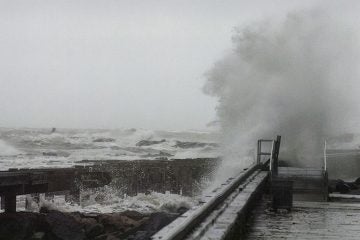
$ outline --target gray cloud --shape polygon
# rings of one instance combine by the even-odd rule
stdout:
[[[286,1],[197,1],[97,1],[91,0],[63,1],[15,0],[9,1],[1,0],[0,8],[0,126],[51,127],[82,127],[95,128],[134,127],[176,129],[202,128],[213,119],[215,100],[200,93],[204,81],[203,74],[216,58],[220,57],[226,49],[230,47],[230,37],[234,26],[264,15],[281,15],[288,9],[296,7],[301,3]],[[305,1],[300,5],[308,5],[314,1]]]

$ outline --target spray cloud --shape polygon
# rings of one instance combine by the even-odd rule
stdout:
[[[359,53],[359,47],[355,28],[351,19],[342,20],[331,11],[318,8],[309,10],[299,11],[290,13],[282,20],[265,20],[237,30],[233,37],[234,49],[221,60],[215,63],[214,67],[207,73],[207,80],[204,90],[207,94],[217,97],[219,101],[217,110],[217,114],[223,131],[223,153],[225,160],[240,162],[239,158],[252,155],[248,153],[255,147],[257,138],[274,138],[276,134],[282,135],[281,158],[296,161],[302,165],[314,166],[319,164],[323,141],[327,136],[344,132],[352,132],[357,131],[356,124],[359,120]],[[248,164],[254,159],[253,154],[249,160],[243,160],[243,166]]]

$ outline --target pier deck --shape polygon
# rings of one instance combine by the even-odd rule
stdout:
[[[334,239],[351,240],[360,239],[360,204],[356,203],[318,202],[294,202],[292,212],[275,213],[268,210],[269,201],[261,201],[252,212],[252,219],[249,223],[249,232],[246,239],[251,240],[258,240],[295,239],[304,240],[309,239],[313,240],[324,239],[330,240]]]

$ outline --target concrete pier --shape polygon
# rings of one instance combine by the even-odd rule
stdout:
[[[1,205],[5,212],[16,212],[16,195],[22,195],[43,193],[47,194],[57,192],[77,189],[78,192],[80,188],[90,188],[103,186],[110,183],[111,179],[110,175],[108,173],[99,171],[91,171],[88,167],[79,168],[47,169],[14,169],[7,171],[0,171],[0,187]]]
[[[266,240],[316,240],[336,240],[340,239],[347,240],[356,240],[360,238],[360,204],[353,203],[321,202],[314,202],[294,201],[292,211],[276,212],[269,211],[270,199],[264,199],[264,201],[260,201],[252,213],[251,219],[248,223],[248,233],[245,239],[252,240],[257,240],[261,239]]]

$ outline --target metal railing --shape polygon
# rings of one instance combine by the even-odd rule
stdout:
[[[323,165],[324,171],[327,171],[327,153],[326,155],[327,151],[327,143],[325,139],[324,144],[324,167]]]
[[[271,156],[272,152],[272,147],[270,152],[263,152],[262,145],[263,143],[267,143],[271,142],[273,145],[274,140],[259,139],[257,145],[257,164],[260,164],[261,160],[261,156]]]
[[[200,205],[194,207],[155,234],[150,238],[153,240],[177,240],[184,239],[208,217],[209,217],[211,213],[221,206],[230,195],[234,193],[238,194],[242,191],[242,187],[238,188],[247,181],[248,181],[249,177],[260,172],[264,169],[267,162],[261,162],[261,156],[268,156],[273,159],[277,159],[280,142],[280,136],[278,136],[277,140],[266,140],[262,139],[258,141],[257,158],[257,163],[254,164],[245,169],[234,178],[230,178],[219,187],[204,197]],[[263,142],[272,143],[272,147],[270,152],[263,152],[261,148]],[[250,206],[247,203],[246,206]]]
[[[262,139],[258,140],[257,151],[257,164],[260,164],[261,162],[261,156],[269,156],[269,166],[270,172],[273,176],[274,173],[276,175],[278,171],[278,157],[280,148],[281,136],[277,136],[276,140],[268,140]],[[265,143],[270,143],[271,141],[271,147],[270,152],[263,152],[262,144]]]

